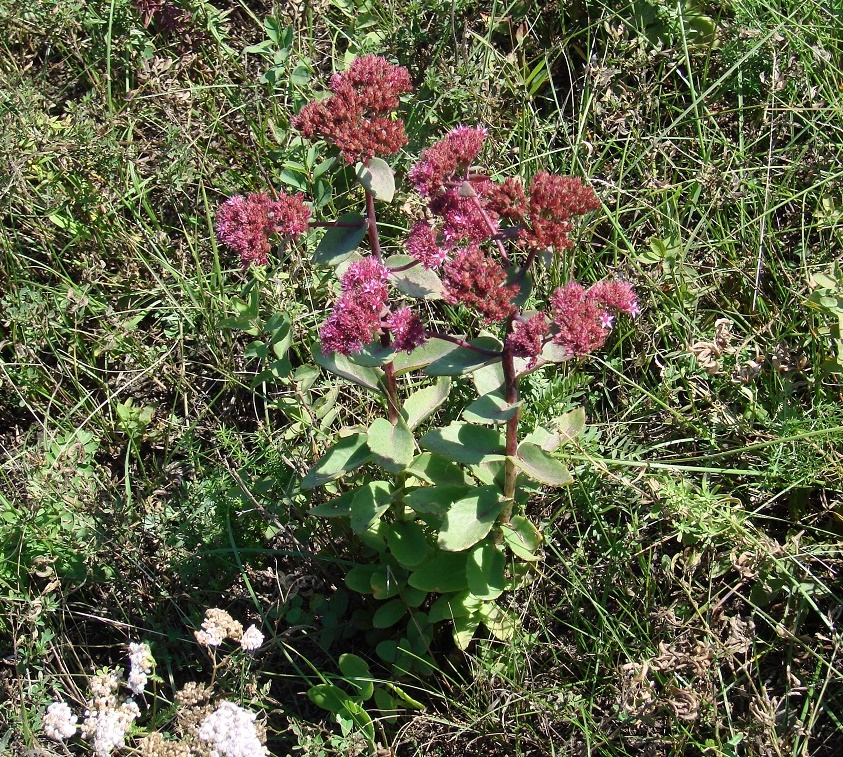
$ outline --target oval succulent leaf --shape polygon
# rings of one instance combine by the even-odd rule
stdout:
[[[568,470],[563,464],[540,447],[534,444],[522,442],[518,447],[516,455],[511,458],[515,465],[528,476],[541,483],[551,486],[559,486],[566,485],[572,482],[573,478]]]
[[[504,459],[504,439],[499,431],[463,422],[453,422],[446,427],[434,429],[420,438],[419,443],[426,449],[454,462],[466,464],[479,464],[485,462]]]
[[[438,542],[440,549],[452,552],[457,552],[468,549],[487,536],[495,521],[507,502],[501,495],[500,490],[495,486],[483,486],[477,488],[471,495],[456,502],[447,510],[439,535]]]
[[[342,438],[324,453],[318,462],[310,469],[304,478],[301,485],[302,489],[311,489],[323,485],[340,477],[346,472],[353,470],[368,462],[371,457],[371,453],[367,444],[367,437],[365,433],[357,433]]]
[[[402,419],[394,425],[384,418],[378,418],[369,427],[367,435],[367,444],[376,463],[390,473],[399,473],[411,464],[414,456],[415,446],[413,435]]]
[[[358,162],[355,167],[355,175],[362,186],[377,200],[388,203],[392,201],[395,191],[395,183],[394,174],[390,166],[383,159],[376,157],[371,157],[366,165]]]
[[[402,413],[409,429],[413,429],[435,412],[448,397],[451,386],[451,379],[441,376],[433,386],[425,387],[413,393],[403,404]]]
[[[344,225],[330,227],[321,239],[313,256],[313,262],[318,265],[335,266],[347,259],[357,248],[367,232],[366,220],[359,213],[348,213],[338,217],[337,222]]]

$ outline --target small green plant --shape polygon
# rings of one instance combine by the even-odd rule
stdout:
[[[812,291],[807,300],[808,306],[826,316],[830,322],[821,326],[819,330],[820,334],[829,339],[832,345],[832,355],[823,363],[823,367],[827,372],[838,373],[843,372],[843,268],[836,262],[828,273],[816,273],[810,278],[809,285]]]

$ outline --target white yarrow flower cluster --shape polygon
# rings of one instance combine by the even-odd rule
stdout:
[[[243,632],[242,625],[236,621],[225,611],[215,608],[207,609],[202,625],[202,630],[193,632],[200,645],[211,647],[219,646],[226,638],[241,639]]]
[[[43,722],[43,729],[44,733],[47,737],[58,741],[71,738],[76,732],[76,723],[78,719],[72,712],[69,706],[64,702],[53,702],[47,709]]]
[[[143,692],[147,684],[149,674],[151,673],[154,662],[149,645],[145,643],[139,643],[131,642],[129,647],[130,671],[127,684],[134,694],[139,695]]]
[[[240,641],[243,650],[249,652],[255,652],[260,648],[264,641],[264,636],[255,625],[251,625],[244,633]]]
[[[96,757],[108,757],[114,749],[118,749],[124,746],[126,733],[140,713],[138,706],[132,699],[128,699],[118,706],[116,694],[120,684],[121,676],[119,671],[108,671],[93,678],[91,682],[91,700],[81,728],[82,735],[87,739],[91,739]]]
[[[255,724],[256,714],[242,708],[231,702],[224,701],[201,724],[198,734],[199,738],[210,743],[211,748],[210,757],[265,757],[269,752],[261,742]]]

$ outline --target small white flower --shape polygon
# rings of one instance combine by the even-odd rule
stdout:
[[[261,742],[255,726],[256,714],[242,708],[231,702],[223,701],[217,709],[205,718],[200,727],[198,734],[199,738],[210,743],[211,748],[210,757],[265,757],[269,752]]]
[[[83,728],[83,734],[88,738],[93,738],[93,747],[96,757],[109,757],[113,750],[123,748],[125,741],[125,735],[132,723],[141,714],[137,705],[132,699],[127,699],[118,709],[110,708],[101,709],[96,712],[87,712]]]
[[[264,636],[255,625],[251,625],[243,634],[240,642],[242,649],[248,652],[254,652],[260,648],[264,641]]]
[[[130,672],[128,679],[127,684],[134,694],[138,695],[142,693],[145,688],[154,663],[150,648],[147,643],[137,643],[133,642],[129,644]]]
[[[44,732],[47,737],[58,741],[70,738],[76,733],[76,723],[78,719],[72,712],[69,706],[63,702],[55,702],[50,704],[43,720],[43,728]]]
[[[242,625],[236,621],[225,611],[214,608],[207,609],[202,625],[202,630],[193,632],[195,637],[200,645],[212,647],[219,646],[227,638],[239,639],[242,634]]]

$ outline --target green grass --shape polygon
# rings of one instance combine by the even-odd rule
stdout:
[[[577,246],[543,274],[549,285],[620,275],[635,283],[644,312],[618,332],[598,360],[532,376],[525,387],[525,425],[584,405],[590,426],[570,453],[576,481],[564,491],[536,495],[528,510],[546,530],[545,557],[537,580],[508,597],[521,623],[511,644],[481,638],[464,654],[453,649],[447,633],[432,642],[439,673],[398,683],[427,708],[377,725],[378,740],[401,755],[835,755],[843,742],[843,679],[840,662],[843,430],[841,377],[822,368],[834,351],[826,316],[806,306],[810,278],[840,258],[843,163],[843,15],[826,4],[741,0],[703,5],[580,3],[348,0],[287,5],[254,1],[178,3],[193,13],[192,40],[146,31],[129,0],[57,3],[0,3],[0,166],[0,699],[0,754],[61,753],[39,731],[45,708],[56,697],[84,705],[87,677],[102,666],[122,664],[128,640],[150,639],[158,663],[158,708],[140,726],[167,728],[166,706],[185,682],[215,680],[219,690],[266,714],[272,754],[356,754],[359,746],[301,694],[350,650],[370,660],[378,680],[390,677],[357,627],[361,606],[342,584],[350,534],[340,526],[307,517],[310,501],[297,480],[340,429],[368,422],[377,411],[362,393],[325,374],[296,373],[292,385],[251,381],[265,366],[247,350],[252,338],[229,323],[255,290],[262,324],[279,311],[294,318],[293,368],[304,366],[331,299],[329,279],[308,264],[317,237],[280,251],[257,281],[214,241],[213,214],[225,196],[276,187],[318,194],[322,219],[360,207],[353,182],[321,188],[305,172],[328,155],[290,133],[289,119],[352,54],[376,51],[410,68],[417,90],[406,113],[410,143],[394,162],[400,177],[432,139],[457,123],[488,126],[494,170],[529,177],[542,167],[587,177],[604,206],[576,231]],[[210,605],[272,631],[261,657],[217,667],[191,636]],[[729,318],[734,349],[709,376],[689,352],[695,342],[711,340],[719,318]],[[386,251],[396,251],[409,224],[402,197],[380,214]],[[283,55],[241,52],[266,40],[265,18],[293,30]],[[430,316],[458,330],[475,325],[464,312],[443,306]],[[731,374],[750,359],[762,369],[746,383]],[[457,391],[441,417],[456,417],[469,393]],[[260,79],[275,64],[275,86]]]

